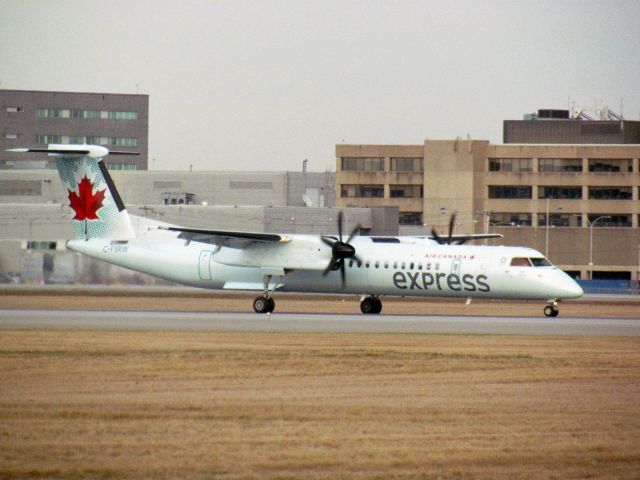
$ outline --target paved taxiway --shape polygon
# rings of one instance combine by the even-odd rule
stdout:
[[[238,313],[167,312],[145,311],[44,310],[21,310],[5,309],[0,311],[0,328],[7,329],[23,328],[64,329],[217,331],[302,332],[345,333],[422,333],[453,334],[512,334],[535,335],[591,335],[640,336],[640,320],[628,319],[598,318],[493,317],[388,315],[372,316],[342,314],[276,313],[269,315]]]

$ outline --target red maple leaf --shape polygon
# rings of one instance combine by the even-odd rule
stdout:
[[[74,220],[92,220],[99,219],[97,212],[103,205],[106,188],[95,193],[95,196],[92,192],[94,183],[90,181],[86,175],[85,175],[78,185],[79,194],[72,190],[69,190],[69,194],[70,206],[75,212]]]

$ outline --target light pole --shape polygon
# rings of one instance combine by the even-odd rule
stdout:
[[[549,201],[549,197],[547,197],[546,202],[546,216],[545,243],[545,256],[548,260],[548,254],[549,232]]]
[[[549,257],[548,253],[549,239],[550,215],[550,213],[549,202],[550,198],[548,197],[547,196],[546,203],[546,215],[545,242],[545,257],[547,258]],[[563,206],[558,206],[556,210],[561,211],[563,210]]]
[[[593,222],[589,222],[590,234],[589,260],[589,279],[592,280],[593,274],[593,227],[599,220],[604,219],[611,219],[611,216],[607,215],[601,216],[596,218]]]

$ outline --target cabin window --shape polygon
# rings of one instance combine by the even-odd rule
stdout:
[[[422,270],[422,265],[420,262],[418,265],[418,270]]]
[[[384,263],[384,268],[387,269],[388,269],[389,265],[389,263],[387,262]]]
[[[378,269],[380,265],[379,261],[376,261],[375,264],[375,268]]]
[[[396,269],[398,268],[398,262],[394,262],[393,264],[393,268]]]
[[[404,270],[406,266],[405,262],[402,262],[401,266],[402,267],[400,268]]]
[[[414,264],[412,261],[409,266],[409,269],[412,270],[414,269]]]
[[[365,268],[369,268],[370,267],[370,263],[369,262],[365,262]]]
[[[532,265],[531,264],[528,258],[524,257],[513,257],[510,264],[511,266],[522,267],[529,267]]]
[[[353,260],[350,260],[349,263],[349,267],[353,267],[353,262],[354,264]]]
[[[429,270],[431,270],[431,263],[427,263],[426,265],[426,269]]]
[[[357,267],[360,268],[361,268],[362,264],[359,260],[357,263]]]

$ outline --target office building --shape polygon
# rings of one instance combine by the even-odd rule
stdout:
[[[498,243],[529,246],[547,254],[551,261],[581,279],[599,278],[637,279],[639,275],[640,235],[640,144],[622,144],[612,145],[520,144],[514,143],[498,145],[478,140],[427,140],[421,145],[336,145],[336,206],[398,206],[402,233],[428,233],[432,226],[445,233],[452,213],[457,213],[457,232],[498,232],[506,237]]]
[[[6,152],[6,149],[25,147],[46,147],[47,144],[93,144],[102,145],[112,150],[136,152],[140,155],[109,157],[107,164],[111,170],[148,170],[148,125],[149,95],[15,90],[0,89],[0,169],[48,168],[51,164],[42,154],[21,154]]]

